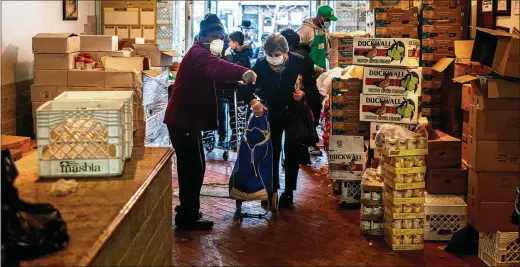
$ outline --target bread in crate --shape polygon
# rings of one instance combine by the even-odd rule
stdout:
[[[518,232],[498,232],[494,233],[479,233],[478,253],[478,257],[489,266],[517,266],[520,262],[520,242],[518,242]]]
[[[124,100],[124,122],[125,135],[123,136],[124,140],[124,159],[130,159],[132,154],[133,142],[133,96],[135,93],[131,91],[68,91],[64,92],[55,98],[57,100],[83,100],[87,101],[94,100]]]
[[[467,226],[467,205],[461,197],[453,195],[443,195],[425,194],[425,222],[424,226],[425,230],[425,240],[438,241],[449,241],[454,233]]]
[[[87,101],[73,100],[54,100],[46,103],[37,109],[38,164],[39,177],[83,177],[106,176],[117,176],[122,174],[125,161],[124,154],[124,136],[125,132],[124,121],[125,112],[124,110],[125,100],[91,100]]]

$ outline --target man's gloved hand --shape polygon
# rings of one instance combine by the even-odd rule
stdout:
[[[255,72],[251,70],[249,70],[243,74],[242,79],[246,84],[252,83],[253,84],[257,83],[256,82],[257,76]]]

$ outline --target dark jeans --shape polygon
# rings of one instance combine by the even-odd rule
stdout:
[[[206,164],[202,141],[201,130],[189,130],[176,127],[168,126],[169,135],[176,154],[180,204],[175,217],[175,221],[176,225],[183,224],[188,224],[196,222],[199,218],[200,202],[200,193],[202,186],[205,173]]]
[[[286,140],[284,144],[285,162],[285,191],[288,192],[296,190],[298,173],[299,171],[299,162],[297,153],[295,153],[295,147],[297,145],[287,141]],[[273,151],[273,185],[275,190],[280,189],[280,184],[279,180],[280,172],[280,160],[282,148],[282,139],[283,133],[287,127],[287,123],[271,123],[271,135]]]
[[[236,128],[233,124],[234,121],[231,118],[235,116],[234,111],[235,107],[234,106],[234,100],[233,96],[226,95],[222,95],[218,97],[217,105],[218,103],[218,121],[219,119],[218,133],[220,140],[222,140],[230,136],[232,137],[231,141],[237,140],[234,135],[232,131]],[[227,103],[229,109],[226,115],[225,107]],[[226,124],[226,118],[230,119]],[[227,130],[228,128],[229,126],[229,130]]]

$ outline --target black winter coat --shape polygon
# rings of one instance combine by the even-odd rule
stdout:
[[[311,48],[305,45],[299,45],[293,52],[303,57],[305,66],[304,69],[303,81],[306,95],[308,103],[312,108],[316,108],[321,109],[322,104],[321,100],[321,96],[318,89],[317,84],[317,79],[318,77],[316,72],[314,69],[314,61],[310,58],[310,54]]]

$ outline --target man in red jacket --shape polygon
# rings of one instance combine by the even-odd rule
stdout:
[[[200,192],[203,182],[205,170],[205,157],[202,145],[201,131],[217,129],[218,124],[217,113],[216,84],[242,81],[246,83],[255,82],[256,74],[248,69],[228,62],[220,58],[223,49],[224,29],[223,25],[217,16],[213,14],[207,14],[200,24],[199,41],[195,42],[181,62],[166,110],[164,122],[168,127],[171,141],[176,153],[180,204],[176,209],[175,223],[178,230],[210,230],[214,223],[210,221],[202,220],[200,212]],[[255,112],[260,113],[260,105],[254,99],[251,104],[255,105]]]

